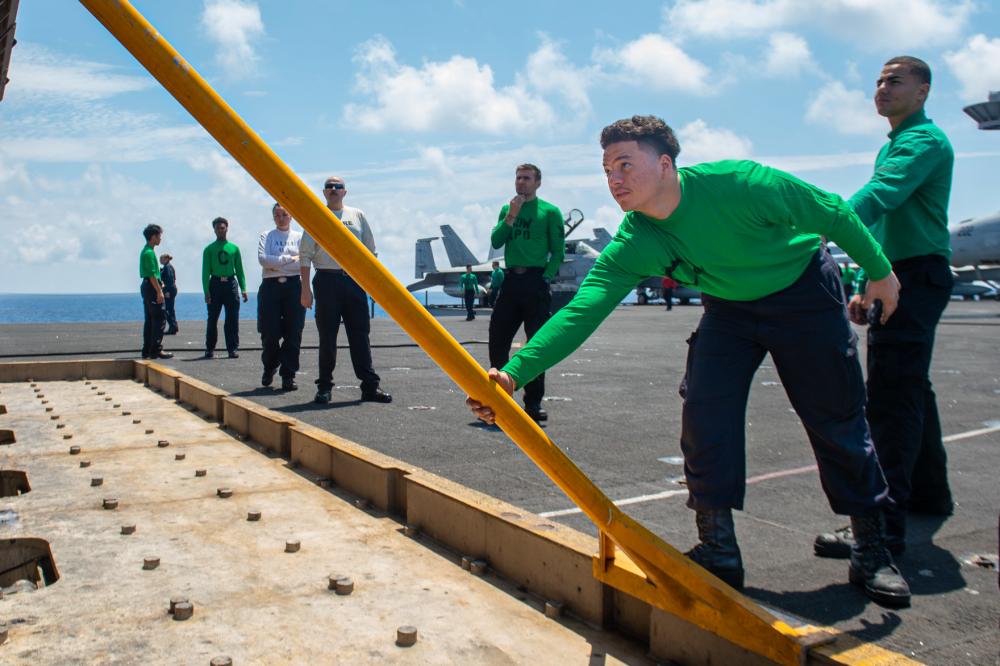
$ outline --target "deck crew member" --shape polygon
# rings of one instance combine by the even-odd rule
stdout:
[[[141,280],[140,291],[143,302],[144,311],[143,344],[141,353],[143,359],[172,358],[173,354],[162,351],[162,341],[165,326],[164,297],[161,281],[160,266],[155,253],[155,247],[162,242],[163,230],[159,225],[150,224],[142,231],[146,242],[139,255],[139,271]]]
[[[225,308],[224,335],[229,358],[238,358],[240,293],[244,303],[248,300],[244,271],[239,247],[227,240],[229,224],[227,218],[217,217],[211,222],[217,239],[203,250],[202,273],[203,290],[208,316],[207,321],[204,359],[213,358],[218,335],[217,324],[220,313]]]
[[[475,320],[475,314],[474,310],[475,300],[478,294],[478,279],[473,271],[471,265],[466,265],[466,272],[459,277],[459,285],[463,292],[464,302],[467,312],[467,321]]]
[[[704,315],[690,340],[685,377],[680,385],[683,402],[681,445],[684,453],[689,507],[695,510],[699,543],[686,555],[734,587],[743,587],[744,573],[731,510],[743,508],[745,489],[745,412],[752,376],[768,352],[813,445],[824,490],[835,513],[850,515],[859,540],[849,568],[849,578],[882,604],[908,605],[910,592],[885,546],[880,511],[891,499],[865,423],[863,379],[835,262],[824,248],[819,233],[832,238],[872,275],[865,302],[881,299],[886,320],[895,310],[899,286],[886,257],[845,201],[784,173],[750,161],[724,161],[677,169],[676,160],[680,147],[671,129],[656,116],[633,116],[603,129],[604,168],[612,195],[626,213],[617,235],[602,253],[572,301],[558,312],[502,370],[490,369],[490,375],[509,393],[575,351],[640,281],[663,274],[702,292]],[[493,409],[470,396],[468,404],[479,417],[492,422]]]
[[[493,261],[488,298],[488,304],[491,308],[495,306],[496,301],[502,287],[503,281],[505,276],[504,272],[500,267],[499,261]]]
[[[565,253],[563,217],[558,207],[537,197],[536,193],[541,184],[541,170],[533,164],[521,164],[515,171],[515,196],[501,208],[498,221],[491,235],[492,248],[503,248],[506,269],[503,287],[496,301],[489,324],[489,353],[491,366],[502,367],[507,361],[515,334],[523,324],[526,337],[529,341],[550,316],[551,293],[549,283],[557,274]],[[544,395],[544,374],[539,373],[524,388],[525,411],[536,421],[545,421],[548,415],[541,405]]]
[[[949,260],[951,255],[947,213],[955,155],[947,137],[925,114],[924,106],[930,90],[931,70],[923,60],[908,56],[891,58],[882,68],[874,94],[876,111],[890,123],[889,140],[876,157],[874,175],[850,200],[851,206],[881,245],[902,285],[898,312],[888,322],[875,324],[868,329],[867,364],[868,417],[874,443],[896,504],[885,512],[887,538],[892,551],[901,554],[905,548],[905,510],[940,515],[951,515],[953,508],[936,399],[929,376],[936,326],[950,298],[953,281]],[[815,549],[818,556],[849,557],[853,535],[846,528],[817,537]],[[868,300],[855,295],[848,306],[853,321],[866,324],[865,305]]]
[[[299,356],[305,311],[300,302],[299,249],[302,233],[291,228],[291,216],[278,202],[272,208],[275,229],[260,234],[258,248],[258,259],[262,269],[262,282],[258,292],[258,328],[261,334],[263,373],[261,381],[263,386],[271,386],[275,372],[279,373],[282,380],[281,388],[285,391],[297,390],[295,376],[299,368]]]
[[[380,378],[373,368],[369,336],[370,324],[367,294],[315,240],[306,233],[301,244],[301,285],[300,302],[303,307],[311,307],[315,298],[315,318],[319,339],[319,370],[316,382],[317,390],[314,401],[319,404],[330,403],[337,352],[337,340],[342,319],[345,326],[354,372],[360,383],[362,401],[388,403],[392,401],[391,395],[380,389]],[[322,190],[328,207],[344,225],[373,255],[377,255],[373,234],[363,210],[342,204],[347,192],[344,180],[336,175],[326,179]],[[316,269],[311,291],[309,279],[311,266]]]
[[[171,262],[173,257],[167,253],[165,253],[160,256],[161,271],[161,279],[164,295],[164,310],[167,329],[164,335],[174,335],[178,333],[179,329],[176,318],[175,305],[178,289],[176,283],[176,274],[175,269]]]

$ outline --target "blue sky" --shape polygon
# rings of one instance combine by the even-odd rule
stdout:
[[[888,127],[870,102],[874,81],[884,60],[905,52],[929,61],[935,77],[927,112],[948,133],[958,155],[950,214],[953,222],[999,210],[1000,133],[979,132],[961,108],[1000,88],[1000,12],[995,3],[966,0],[685,0],[627,3],[484,1],[344,2],[217,0],[137,1],[133,3],[300,176],[318,188],[327,175],[342,175],[348,183],[348,204],[364,208],[375,232],[381,259],[404,284],[413,280],[413,242],[450,223],[483,257],[499,207],[513,195],[513,168],[532,161],[543,169],[541,196],[566,210],[580,207],[591,226],[616,228],[621,216],[603,181],[597,137],[603,125],[634,113],[658,114],[677,130],[682,146],[680,165],[730,157],[758,159],[848,197],[865,182]],[[212,240],[211,218],[225,216],[248,261],[251,290],[260,282],[254,255],[258,233],[271,227],[268,197],[80,5],[59,0],[31,0],[20,5],[9,83],[0,110],[0,193],[6,242],[0,245],[0,292],[120,292],[136,290],[141,228],[150,221],[166,227],[163,249],[174,255],[182,291],[198,291],[201,249]]]

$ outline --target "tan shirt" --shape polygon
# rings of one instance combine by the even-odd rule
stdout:
[[[308,233],[304,233],[300,245],[300,265],[304,268],[314,267],[316,269],[342,269],[339,263],[328,254]],[[347,229],[351,231],[373,254],[377,255],[374,238],[363,211],[357,208],[345,206],[342,212],[335,212]]]

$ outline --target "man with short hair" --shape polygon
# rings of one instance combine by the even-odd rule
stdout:
[[[280,203],[274,203],[272,212],[275,228],[260,234],[258,248],[258,260],[262,268],[262,282],[258,292],[258,329],[261,334],[263,371],[261,384],[266,387],[271,386],[275,373],[279,373],[282,380],[281,388],[285,391],[297,391],[295,376],[299,369],[299,355],[306,310],[300,303],[299,249],[302,233],[291,228],[291,217]]]
[[[494,307],[505,277],[504,271],[500,267],[499,261],[494,260],[492,263],[492,271],[490,281],[488,300],[488,305],[492,308]]]
[[[527,163],[517,167],[515,173],[515,196],[501,208],[498,222],[491,233],[492,248],[504,248],[505,272],[504,287],[497,298],[489,323],[489,353],[491,366],[500,367],[507,362],[515,334],[522,324],[528,341],[550,317],[551,295],[549,283],[557,274],[564,257],[564,219],[558,207],[537,197],[536,193],[541,185],[541,171],[536,165]],[[542,406],[544,394],[544,374],[540,374],[525,386],[524,397],[525,410],[537,423],[549,418]]]
[[[887,540],[894,553],[902,554],[905,549],[905,510],[944,516],[952,514],[953,503],[947,476],[947,457],[943,442],[936,401],[929,373],[937,325],[950,297],[953,281],[949,260],[951,255],[947,213],[955,154],[946,135],[925,115],[924,106],[930,90],[931,70],[925,62],[909,55],[892,58],[882,68],[874,94],[876,111],[890,122],[889,140],[877,155],[873,178],[849,199],[851,206],[881,245],[901,283],[899,309],[891,319],[868,327],[867,368],[868,417],[874,443],[896,505],[885,507]],[[816,537],[815,554],[828,557],[849,557],[854,534],[847,528]],[[866,305],[870,299],[855,295],[848,306],[852,320],[861,325],[867,324]]]
[[[736,589],[743,587],[744,572],[731,510],[743,508],[745,489],[745,411],[753,375],[768,352],[813,446],[823,487],[834,512],[850,515],[858,538],[848,578],[881,604],[908,606],[910,592],[885,546],[880,509],[892,501],[865,423],[863,377],[856,355],[856,338],[848,322],[836,264],[824,247],[821,234],[832,238],[873,277],[865,301],[882,300],[884,321],[895,311],[899,286],[886,257],[845,201],[780,171],[749,161],[722,161],[677,169],[679,145],[670,127],[654,116],[634,116],[606,127],[600,135],[609,190],[626,214],[614,240],[604,250],[574,296],[503,369],[490,368],[489,375],[509,393],[571,354],[643,279],[663,274],[702,292],[704,315],[689,341],[686,372],[680,388],[683,402],[681,445],[684,453],[689,507],[695,510],[699,543],[686,555]],[[496,418],[491,407],[470,396],[468,406],[487,423]]]
[[[471,264],[466,264],[466,272],[459,277],[459,285],[463,292],[464,298],[464,302],[467,312],[467,321],[475,320],[475,312],[474,310],[475,300],[478,294],[478,278],[472,270]]]
[[[239,340],[239,328],[240,292],[244,303],[248,300],[244,271],[239,247],[227,240],[229,224],[227,218],[217,217],[211,222],[217,239],[203,250],[202,273],[203,291],[208,313],[204,359],[213,358],[218,336],[217,323],[221,310],[225,308],[224,337],[229,358],[238,358]]]
[[[139,262],[139,269],[141,281],[140,290],[144,308],[143,344],[141,353],[143,359],[171,359],[174,354],[162,351],[162,341],[165,327],[164,294],[160,280],[161,276],[159,263],[154,250],[162,241],[163,229],[159,225],[148,224],[142,232],[146,242],[140,253]]]
[[[370,320],[367,294],[311,236],[307,234],[303,238],[301,249],[301,282],[300,301],[303,308],[311,307],[315,296],[315,320],[319,337],[319,372],[316,380],[317,390],[314,400],[317,404],[326,404],[332,400],[333,376],[336,363],[337,343],[341,319],[346,329],[353,368],[360,383],[362,401],[382,403],[391,403],[392,397],[380,388],[380,378],[373,368],[369,336],[370,332]],[[344,225],[373,255],[378,255],[373,235],[363,210],[342,204],[347,192],[344,180],[336,175],[325,180],[323,191],[328,207]],[[315,267],[316,273],[309,290],[310,267]]]
[[[161,279],[164,296],[164,304],[165,320],[167,327],[165,335],[176,335],[179,331],[175,311],[176,299],[178,292],[175,268],[171,263],[173,256],[167,253],[163,253],[159,258],[161,266]]]

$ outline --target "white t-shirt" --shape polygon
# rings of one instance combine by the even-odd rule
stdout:
[[[275,228],[267,232],[262,233],[259,238],[258,253],[258,260],[263,269],[262,274],[263,278],[300,276],[300,264],[298,258],[302,232],[290,229],[285,232]]]
[[[363,211],[355,207],[344,206],[343,211],[334,211],[347,229],[373,253],[377,255],[375,243],[372,232]],[[338,269],[342,268],[339,263],[328,254],[309,234],[304,234],[301,244],[301,265],[307,268],[311,266],[317,269]]]

